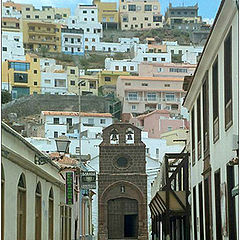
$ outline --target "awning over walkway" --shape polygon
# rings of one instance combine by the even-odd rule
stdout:
[[[185,212],[186,204],[186,192],[184,191],[170,191],[169,194],[169,209],[171,212],[182,213],[180,212],[184,213]],[[166,191],[158,191],[150,203],[150,207],[152,214],[156,215],[155,216],[160,214],[161,216],[165,212],[167,208],[166,195]]]

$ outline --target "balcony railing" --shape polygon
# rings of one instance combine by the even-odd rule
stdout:
[[[171,98],[162,98],[158,97],[154,98],[140,97],[135,98],[131,97],[126,97],[125,100],[128,101],[141,101],[152,102],[156,103],[161,102],[176,102],[174,103],[178,102],[178,103],[180,102],[180,98],[176,98],[172,99],[173,98],[169,99]]]

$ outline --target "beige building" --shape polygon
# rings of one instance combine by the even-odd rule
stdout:
[[[53,21],[56,19],[61,19],[68,18],[70,15],[70,9],[68,8],[54,8],[50,6],[42,6],[42,9],[36,9],[33,5],[30,5],[26,6],[22,6],[22,19],[31,20],[44,20]]]
[[[49,52],[61,52],[61,24],[59,24],[43,21],[33,21],[23,20],[22,23],[24,48],[29,49],[35,51],[39,51],[43,46],[46,47]]]
[[[138,30],[143,29],[147,29],[158,28],[163,27],[163,19],[161,14],[160,13],[160,4],[158,0],[121,0],[119,4],[119,15],[121,27],[122,30],[127,30],[134,29]]]
[[[72,216],[71,206],[65,205],[65,182],[59,173],[60,168],[50,160],[48,156],[44,154],[27,141],[19,134],[3,122],[2,124],[2,137],[1,148],[2,152],[1,159],[1,239],[52,239],[62,239],[61,235],[71,236],[71,228],[74,224]],[[39,165],[39,161],[47,162],[43,165]],[[63,238],[69,240],[74,238],[70,238]]]
[[[189,130],[187,129],[177,129],[175,130],[170,131],[163,133],[162,133],[160,138],[166,140],[167,145],[181,145],[185,146],[186,143],[189,142]]]

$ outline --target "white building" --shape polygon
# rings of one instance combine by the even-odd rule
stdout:
[[[41,72],[41,93],[44,94],[67,94],[68,92],[68,86],[67,77],[67,73],[62,70],[56,70],[53,72]]]
[[[185,63],[196,64],[197,64],[199,58],[203,50],[203,48],[202,46],[184,45],[178,45],[177,41],[173,42],[163,41],[162,44],[167,46],[167,52],[171,54],[178,54],[182,56],[181,60]]]
[[[56,138],[61,135],[66,135],[68,132],[70,127],[79,123],[79,113],[77,112],[64,112],[46,111],[42,111],[40,120],[43,125],[44,125],[45,130],[45,137],[48,138]],[[112,124],[113,121],[112,116],[110,113],[83,113],[82,111],[81,116],[81,120],[82,126],[90,126],[104,128]],[[81,127],[81,131],[85,131],[87,129],[85,129]]]
[[[98,23],[98,9],[96,5],[83,5],[79,4],[75,10],[75,16],[77,16],[78,17],[80,22],[93,22]]]
[[[115,60],[112,58],[105,58],[105,70],[114,71],[122,71],[133,72],[137,73],[138,71],[139,62],[138,61],[134,61],[130,59],[119,60]]]
[[[26,60],[24,53],[23,42],[23,33],[21,32],[15,32],[3,31],[2,34],[2,61],[9,60]]]
[[[84,55],[84,30],[82,29],[76,29],[62,28],[61,31],[62,52],[66,54],[79,55]]]
[[[132,59],[116,60],[115,60],[112,58],[106,58],[105,61],[105,70],[114,71],[126,71],[134,73],[138,73],[139,65],[141,62],[164,63],[170,63],[171,61],[171,53],[151,53],[139,51],[136,56]]]
[[[190,112],[191,152],[191,185],[192,239],[220,239],[229,240],[238,239],[239,233],[239,210],[238,206],[239,202],[238,196],[239,156],[239,136],[238,138],[239,130],[239,67],[239,51],[239,27],[238,23],[239,16],[238,3],[231,0],[222,0],[220,7],[217,14],[210,34],[187,94],[185,98],[184,105]]]
[[[22,16],[22,14],[11,6],[5,7],[6,6],[2,6],[2,17],[8,17],[20,19]]]

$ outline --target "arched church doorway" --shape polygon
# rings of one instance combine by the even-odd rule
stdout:
[[[117,199],[112,199],[108,201],[107,205],[108,217],[108,239],[137,239],[138,237],[138,204],[137,200],[128,198],[115,198]]]

